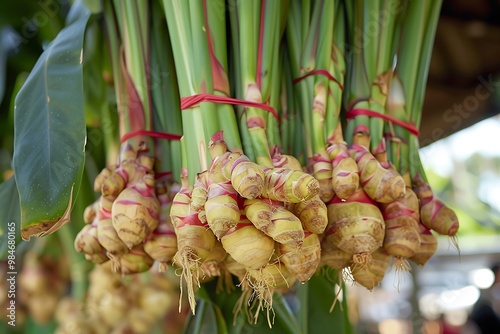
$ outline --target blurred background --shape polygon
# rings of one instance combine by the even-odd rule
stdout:
[[[500,263],[500,7],[499,0],[444,0],[431,64],[420,138],[422,148],[421,153],[431,185],[440,198],[458,214],[461,226],[458,235],[458,251],[448,238],[440,238],[437,253],[423,268],[413,266],[411,273],[390,270],[379,287],[370,292],[359,286],[348,286],[349,315],[357,333],[481,333],[476,325],[470,321],[470,313],[484,300],[488,299],[494,304],[500,302],[500,288],[495,286],[494,265]],[[68,1],[56,1],[57,9],[49,20],[37,16],[42,2],[49,12],[56,8],[50,1],[23,1],[3,1],[0,13],[0,137],[0,173],[9,173],[13,138],[6,134],[13,133],[13,101],[15,94],[46,44],[62,29]]]
[[[500,286],[494,285],[495,275],[491,269],[500,263],[500,73],[500,1],[482,0],[475,1],[457,0],[444,0],[431,62],[420,136],[422,158],[431,185],[440,198],[457,213],[460,223],[458,237],[459,253],[448,238],[439,238],[439,246],[436,253],[423,268],[412,266],[412,273],[395,273],[392,268],[380,285],[372,293],[361,287],[349,288],[353,304],[351,318],[357,324],[357,333],[482,333],[469,316],[475,307],[482,318],[486,317],[486,310],[479,310],[485,299],[494,305],[500,303]],[[500,333],[500,327],[489,324],[492,333]]]

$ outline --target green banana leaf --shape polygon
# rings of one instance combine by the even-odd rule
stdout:
[[[235,334],[239,333],[252,334],[280,333],[283,334],[306,334],[299,329],[297,321],[285,298],[279,293],[273,294],[273,306],[274,314],[270,312],[270,319],[272,323],[272,328],[269,328],[265,311],[260,312],[258,320],[256,324],[249,322],[243,309],[239,312],[235,318],[233,311],[241,295],[241,291],[233,291],[230,293],[215,293],[216,287],[216,282],[210,282],[197,292],[197,306],[196,315],[189,317],[184,330],[184,334],[221,333]]]
[[[301,288],[307,289],[307,310],[304,312],[307,320],[307,333],[352,333],[352,329],[347,317],[347,304],[343,302],[343,310],[340,306],[341,302],[337,301],[336,306],[330,314],[328,312],[335,298],[335,284],[332,277],[336,277],[337,273],[332,269],[323,268],[322,274],[314,275],[306,286],[302,286]]]
[[[67,25],[41,55],[16,98],[15,109],[14,167],[16,181],[20,197],[21,215],[21,237],[27,241],[32,236],[42,236],[52,233],[69,221],[69,215],[80,186],[84,165],[86,137],[82,80],[82,71],[83,43],[85,32],[90,13],[79,0],[72,7],[67,18]]]

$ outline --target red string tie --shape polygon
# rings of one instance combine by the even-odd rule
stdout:
[[[203,102],[210,102],[227,104],[236,105],[240,105],[249,107],[253,107],[268,111],[270,113],[280,122],[280,118],[274,108],[264,103],[260,103],[249,101],[242,100],[234,98],[224,96],[220,96],[204,93],[202,93],[187,97],[181,97],[181,110],[185,110],[193,107]]]
[[[358,116],[367,116],[379,118],[383,119],[394,124],[398,125],[407,130],[412,134],[418,137],[419,136],[419,132],[418,128],[414,125],[410,123],[405,122],[390,115],[384,114],[379,113],[372,110],[360,108],[356,108],[347,112],[347,120],[351,120]]]
[[[338,84],[338,86],[342,89],[340,90],[344,90],[344,86],[335,78],[331,75],[331,73],[326,70],[322,69],[317,69],[312,71],[311,71],[300,77],[294,79],[293,82],[295,84],[308,77],[314,75],[322,75],[326,77],[331,81],[333,81]]]
[[[154,131],[144,130],[137,130],[139,131],[134,131],[126,134],[121,137],[121,143],[122,143],[131,138],[138,136],[145,136],[164,139],[169,140],[180,140],[182,136],[181,135],[166,133]]]

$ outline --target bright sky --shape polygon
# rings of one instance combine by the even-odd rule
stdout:
[[[449,176],[453,168],[453,159],[464,160],[477,152],[485,156],[496,157],[500,156],[500,116],[496,116],[485,120],[421,149],[421,158],[423,163],[426,168],[431,168],[438,173],[444,176]]]
[[[477,152],[484,156],[495,157],[500,157],[500,115],[485,120],[444,139],[436,142],[420,150],[422,162],[426,168],[431,168],[437,173],[443,176],[449,176],[453,170],[453,161],[464,160],[470,157]],[[479,177],[479,184],[476,193],[479,198],[494,207],[500,212],[500,177],[492,172],[483,172]]]

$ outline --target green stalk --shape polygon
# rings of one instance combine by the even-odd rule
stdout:
[[[123,113],[123,109],[127,107],[124,85],[124,81],[123,74],[120,67],[120,44],[118,28],[116,24],[116,17],[111,2],[104,2],[104,12],[107,35],[107,39],[109,48],[113,78],[119,115]],[[120,116],[119,129],[120,136],[121,135],[128,132],[128,124],[124,122]]]
[[[151,35],[151,55],[150,59],[151,69],[151,89],[154,124],[155,131],[171,134],[182,135],[182,124],[178,86],[170,40],[167,29],[165,18],[160,3],[154,2],[152,10]],[[157,146],[156,172],[171,172],[174,179],[180,183],[181,166],[181,162],[179,158],[181,155],[181,147],[179,141],[172,141],[164,139],[157,139]]]
[[[425,30],[428,29],[425,25],[425,17],[426,13],[425,8],[428,1],[411,1],[408,5],[408,9],[405,18],[402,34],[402,45],[400,45],[397,69],[405,90],[406,106],[410,108],[413,106],[414,94],[417,85],[422,84],[417,81],[418,64],[422,46]],[[413,111],[407,110],[411,115]]]
[[[307,155],[304,138],[305,138],[305,129],[303,125],[303,120],[300,111],[300,104],[299,97],[292,91],[292,98],[296,101],[294,102],[293,117],[294,121],[292,130],[293,136],[293,142],[292,151],[294,156],[301,162],[302,166],[306,166],[308,157]]]
[[[299,97],[295,92],[295,88],[293,82],[292,66],[290,64],[290,52],[288,48],[283,53],[283,66],[282,83],[283,99],[282,103],[283,113],[281,117],[282,125],[282,146],[284,154],[289,154],[297,158],[302,165],[306,165],[306,161],[304,139],[305,138],[302,118],[299,109]]]
[[[403,23],[399,60],[396,69],[401,79],[401,84],[404,96],[403,104],[405,109],[405,114],[401,115],[401,111],[396,117],[416,126],[418,128],[420,124],[422,109],[429,66],[436,29],[440,11],[441,1],[423,1],[419,2],[410,2],[407,14]],[[407,144],[400,149],[406,156],[401,158],[401,164],[400,168],[404,173],[409,172],[412,178],[419,174],[427,183],[424,169],[420,160],[418,138],[407,131],[399,127],[395,126],[396,135],[403,139]]]
[[[360,108],[369,109],[369,98],[371,87],[371,82],[368,76],[365,61],[365,54],[364,46],[375,42],[363,33],[364,29],[364,12],[374,12],[378,9],[377,2],[357,0],[355,3],[347,2],[347,14],[349,19],[350,25],[349,33],[351,37],[349,52],[350,56],[348,73],[349,77],[349,83],[346,87],[347,109]],[[354,143],[354,136],[355,132],[364,134],[363,138],[364,142],[362,144],[369,147],[369,116],[361,115],[347,123],[345,134],[345,138],[348,144]]]
[[[299,67],[298,77],[304,75],[318,67],[316,61],[317,50],[319,43],[319,37],[321,21],[322,5],[325,2],[319,1],[313,4],[312,15],[310,18],[310,24],[307,29],[305,44],[303,44],[301,55],[299,59],[301,59],[300,63],[294,65]],[[317,129],[313,129],[313,119],[312,104],[314,97],[315,87],[315,76],[309,76],[296,84],[296,91],[300,97],[301,104],[302,118],[304,122],[306,141],[306,153],[309,160],[316,151],[315,149],[317,145],[314,134]]]
[[[299,15],[300,20],[301,24],[297,27],[301,27],[299,35],[295,35],[298,37],[299,47],[306,44],[309,28],[311,24],[311,19],[313,15],[312,10],[313,12],[313,7],[314,3],[310,0],[304,0],[300,3],[296,0],[293,2],[301,6],[293,6],[298,9]],[[300,49],[298,54],[300,56]]]
[[[256,66],[257,62],[256,58],[257,52],[259,35],[258,24],[254,24],[260,15],[260,8],[257,1],[246,1],[237,3],[237,8],[239,28],[239,46],[241,59],[240,59],[243,87],[245,89],[252,84],[256,85]]]
[[[242,87],[244,91],[243,96],[239,96],[240,99],[260,103],[265,102],[262,89],[257,83],[257,64],[259,40],[260,36],[261,5],[261,1],[244,1],[237,3],[237,11],[239,27],[239,38],[240,62]],[[255,161],[263,166],[271,167],[273,166],[270,155],[266,131],[267,125],[267,111],[253,107],[247,107],[244,116],[249,133],[250,140],[255,156]],[[278,13],[270,13],[266,12],[265,16],[270,15],[275,19]],[[266,31],[265,35],[271,35],[272,31]]]
[[[411,120],[419,129],[421,119],[428,75],[431,58],[440,12],[442,0],[430,1],[427,4],[427,17],[425,34],[419,59],[420,59],[417,74],[417,82],[422,84],[417,86],[414,92],[414,101],[411,107]]]
[[[419,85],[415,88],[413,104],[411,105],[410,119],[413,124],[419,128],[422,114],[428,73],[437,26],[438,22],[441,5],[441,1],[429,1],[427,4],[427,18],[426,22],[427,30],[426,30],[419,59],[418,73],[417,78]],[[420,158],[418,137],[412,136],[409,150],[410,162],[409,160],[411,176],[420,175],[425,182],[428,183],[424,168]],[[415,166],[417,167],[415,171]]]
[[[375,76],[373,80],[370,102],[370,109],[381,114],[385,114],[385,106],[387,98],[387,91],[392,70],[392,64],[394,57],[392,43],[394,40],[394,28],[397,15],[389,15],[391,9],[400,7],[399,0],[386,0],[381,3],[381,13],[387,13],[386,19],[381,26],[378,37],[375,72]],[[371,149],[372,153],[380,155],[386,153],[385,140],[383,134],[385,120],[373,116],[370,120]]]
[[[331,59],[329,67],[329,71],[338,82],[332,80],[329,82],[329,86],[325,120],[325,127],[327,142],[331,144],[335,142],[344,141],[340,121],[340,111],[342,107],[342,100],[343,90],[340,85],[345,85],[344,81],[346,65],[345,62],[345,28],[346,22],[344,17],[343,6],[340,1],[336,1],[334,25],[333,31],[334,33],[333,40],[333,44],[331,52]]]
[[[290,64],[287,50],[285,49],[281,54],[281,58],[280,63],[282,64],[281,87],[281,106],[280,110],[282,149],[285,154],[290,154],[292,146],[293,122],[293,115],[294,103],[292,82],[293,80],[290,69]]]
[[[356,9],[362,11],[363,23],[362,21],[363,43],[363,52],[364,64],[367,78],[369,83],[373,83],[374,80],[377,74],[377,60],[380,56],[379,52],[385,52],[379,48],[379,43],[382,36],[380,29],[384,25],[376,21],[381,19],[379,15],[382,0],[370,0],[362,2],[361,8]],[[357,2],[358,6],[359,2]]]
[[[261,73],[256,76],[260,76],[262,97],[263,101],[267,101],[271,98],[271,94],[276,91],[275,81],[273,80],[273,76],[278,66],[280,43],[283,32],[284,23],[286,22],[286,16],[288,5],[288,1],[266,1],[264,11],[263,39],[262,58],[262,64]]]
[[[409,180],[408,167],[409,158],[408,153],[408,131],[399,125],[387,123],[385,127],[387,133],[391,134],[387,141],[388,160],[392,163],[398,172],[404,177],[407,184]],[[401,80],[396,72],[390,82],[386,108],[386,113],[391,116],[405,122],[410,122],[406,110],[405,94]]]
[[[392,63],[394,57],[392,43],[394,39],[394,32],[398,11],[393,10],[399,6],[399,0],[382,0],[374,1],[356,2],[357,8],[348,7],[349,11],[356,11],[349,15],[354,18],[354,31],[352,31],[351,50],[353,57],[351,65],[351,77],[349,83],[349,105],[355,108],[365,108],[381,114],[385,113],[385,107]],[[384,120],[379,118],[362,115],[349,122],[347,129],[347,137],[351,138],[358,133],[357,142],[368,148],[381,159],[385,161],[385,142],[383,138]],[[376,19],[382,19],[384,22],[377,22]]]
[[[337,65],[333,60],[330,65],[330,72],[334,73],[334,77],[337,78],[338,83],[334,81],[329,81],[328,92],[326,114],[325,128],[327,141],[330,144],[344,141],[341,123],[340,115],[342,107],[342,99],[343,91],[339,84],[344,84],[345,63],[343,58],[344,56],[340,50],[334,45],[334,53],[339,62]]]
[[[386,108],[386,113],[395,118],[406,122],[410,122],[406,109],[406,94],[404,90],[403,85],[399,76],[399,68],[409,59],[401,60],[399,52],[401,49],[406,47],[403,43],[402,34],[404,23],[406,19],[408,3],[405,3],[402,16],[401,14],[396,21],[394,32],[393,45],[392,49],[398,53],[398,61],[397,66],[390,80]],[[410,185],[408,166],[409,166],[408,134],[407,130],[400,126],[392,123],[387,122],[385,126],[385,132],[390,134],[390,137],[386,140],[388,159],[399,173],[404,177],[407,185]],[[412,40],[411,47],[416,47]]]
[[[211,47],[214,52],[210,54],[211,60],[212,73],[214,84],[214,94],[226,97],[230,97],[231,93],[228,76],[227,46],[226,35],[226,16],[220,14],[220,9],[217,5],[217,1],[212,1],[204,0],[204,4],[206,13],[206,26],[210,32]],[[241,149],[242,147],[236,116],[232,105],[222,103],[217,105],[217,113],[220,126],[224,133],[224,138],[230,150],[237,148]]]
[[[279,102],[279,81],[272,78],[279,69],[279,58],[280,40],[284,29],[287,1],[244,1],[232,3],[235,9],[231,15],[232,39],[236,46],[235,55],[239,56],[238,62],[239,70],[236,75],[240,78],[241,86],[236,92],[237,98],[258,103],[267,103],[276,109]],[[273,143],[277,143],[279,130],[277,121],[268,122],[269,116],[269,111],[253,107],[245,107],[240,114],[245,121],[241,126],[247,128],[243,133],[244,143],[250,144],[251,148],[245,146],[245,151],[251,150],[257,163],[263,166],[273,167],[270,152],[269,135]],[[262,36],[262,49],[259,51],[259,42]],[[257,67],[259,58],[261,62],[260,68]]]
[[[144,113],[146,130],[152,130],[151,108],[150,104],[149,87],[149,69],[148,65],[149,45],[148,33],[149,7],[146,2],[138,1],[123,1],[115,0],[115,6],[117,6],[118,14],[124,16],[123,20],[124,24],[121,28],[125,57],[126,66],[141,102]]]
[[[236,9],[237,4],[237,0],[229,0],[229,6],[231,9],[229,13],[231,33],[230,34],[230,48],[232,51],[230,59],[230,79],[233,96],[237,98],[244,96],[244,89],[243,87],[241,61],[239,39],[239,26],[238,13]],[[250,160],[255,161],[256,157],[252,145],[250,134],[246,124],[246,108],[241,105],[236,105],[237,115],[237,120],[242,141],[243,148],[245,153]]]
[[[399,33],[394,38],[397,48],[394,44],[393,49],[398,51],[398,61],[395,73],[391,81],[387,103],[387,113],[392,116],[409,124],[419,127],[431,53],[441,5],[441,1],[413,1],[408,4],[405,15],[396,23],[400,24],[394,29]],[[427,182],[425,172],[420,159],[418,138],[403,127],[388,123],[385,130],[393,136],[387,140],[389,159],[401,175],[405,177],[406,185],[410,186],[414,178],[420,178]]]
[[[184,1],[178,0],[174,1],[164,0],[163,2],[172,45],[176,71],[177,71],[180,96],[187,97],[201,93],[213,94],[213,85],[210,60],[207,56],[209,52],[208,44],[204,27],[204,11],[203,4],[199,1]],[[207,146],[212,135],[220,129],[216,106],[212,103],[203,102],[196,106],[182,111],[183,130],[187,161],[182,164],[187,166],[189,183],[193,185],[197,173],[207,169],[211,159],[207,151]]]
[[[314,89],[314,94],[312,110],[313,148],[314,155],[325,151],[326,146],[325,127],[325,122],[327,103],[327,98],[329,86],[329,79],[322,75],[313,76],[315,80]],[[328,70],[330,67],[333,39],[333,35],[335,12],[335,3],[332,1],[325,1],[320,8],[321,17],[319,19],[318,29],[319,27],[316,56],[316,64],[318,69]],[[314,107],[314,102],[321,106]],[[319,5],[318,1],[315,5]]]
[[[109,122],[102,122],[99,129],[103,135],[103,151],[105,155],[105,165],[110,166],[115,165],[119,156],[120,148],[120,144],[117,138],[119,137],[118,133],[117,124],[119,123],[114,104],[106,103],[106,105],[101,108],[101,116],[103,120],[107,120]]]
[[[287,95],[287,100],[290,119],[294,120],[290,125],[290,153],[300,160],[303,165],[305,165],[307,156],[308,149],[310,146],[309,126],[304,126],[305,122],[302,113],[298,110],[302,104],[302,97],[295,93],[296,86],[292,81],[300,76],[300,66],[302,47],[305,43],[309,26],[312,5],[310,0],[292,0],[290,2],[286,30],[287,60],[286,71],[289,78],[286,83]],[[300,140],[296,137],[300,136]]]
[[[312,56],[313,50],[314,36],[310,36],[310,21],[314,22],[314,17],[318,18],[318,5],[311,14],[312,6],[311,1],[305,1],[301,2],[297,0],[291,1],[290,8],[290,14],[287,21],[287,43],[292,76],[292,80],[301,76],[314,68],[314,64],[310,62],[315,60]],[[312,153],[311,132],[312,134],[310,113],[308,112],[310,100],[308,95],[313,84],[313,77],[308,77],[295,84],[292,96],[296,94],[295,98],[301,111],[300,116],[303,123],[305,153],[307,157],[311,157]],[[303,55],[309,55],[306,59],[307,64],[304,63]]]
[[[302,1],[298,0],[292,0],[290,3],[286,29],[287,45],[290,62],[292,66],[292,74],[293,78],[299,77],[300,73],[300,68],[299,68],[301,52],[306,39],[310,20],[311,0],[306,0]]]
[[[118,107],[121,137],[131,132],[143,130],[152,131],[152,122],[151,105],[149,93],[149,64],[147,60],[149,56],[148,32],[148,14],[149,10],[147,3],[114,1],[114,6],[108,2],[104,4],[105,19],[107,28],[116,94]],[[122,143],[122,154],[128,149],[138,150],[141,143],[145,143],[149,151],[140,154],[154,155],[154,149],[153,140],[148,136],[135,136]]]
[[[264,26],[265,32],[263,42],[261,78],[263,100],[267,102],[280,115],[280,91],[282,71],[281,52],[282,52],[281,41],[286,23],[286,14],[288,11],[288,1],[281,1],[277,2],[271,1],[267,1],[265,11],[265,21]],[[276,146],[281,148],[282,144],[280,130],[280,125],[281,119],[278,120],[273,114],[267,112],[267,133],[269,148],[271,149]],[[274,13],[278,13],[278,18],[273,17]]]
[[[181,167],[182,165],[181,171],[181,175],[185,175],[187,168],[187,164],[188,158],[186,146],[185,141],[183,136],[180,141],[181,151]]]
[[[269,99],[269,105],[271,106],[278,112],[280,122],[274,116],[269,112],[267,116],[267,121],[268,125],[267,132],[268,144],[271,149],[275,147],[282,149],[283,143],[282,138],[282,134],[280,130],[280,123],[285,120],[281,115],[280,109],[282,109],[281,102],[281,81],[283,63],[279,61],[281,57],[280,56],[280,52],[275,52],[273,59],[273,65],[270,70],[271,78],[270,86],[272,87]]]

